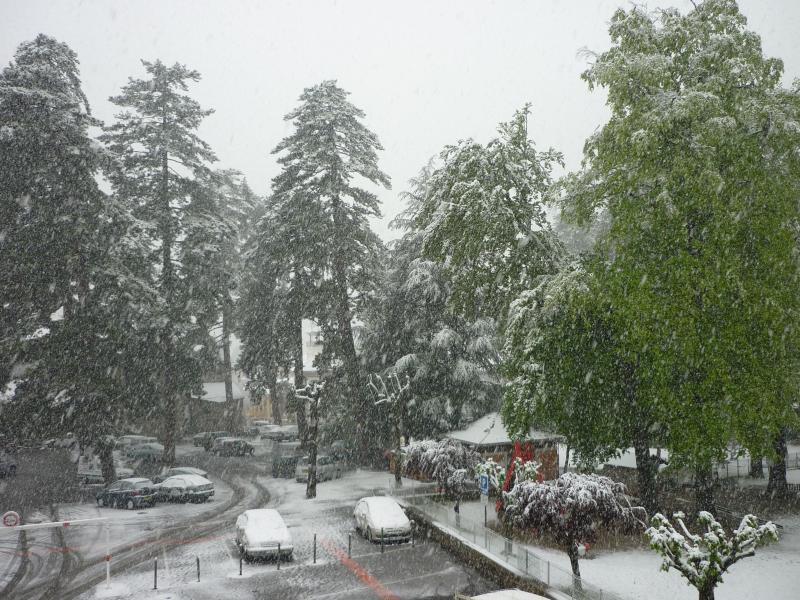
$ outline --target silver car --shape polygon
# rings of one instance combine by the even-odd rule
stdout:
[[[344,464],[328,455],[319,455],[317,458],[316,477],[317,481],[323,481],[341,477],[344,470]],[[297,482],[305,482],[308,480],[309,466],[309,461],[307,456],[301,459],[298,463],[295,470],[295,478]]]
[[[411,536],[411,525],[410,521],[401,507],[394,499],[383,496],[373,496],[360,499],[354,509],[355,530],[366,537],[370,542],[380,540],[387,541],[407,541]]]

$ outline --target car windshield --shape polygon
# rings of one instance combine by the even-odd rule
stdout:
[[[561,600],[798,600],[800,552],[800,0],[455,0],[199,1],[5,0],[0,13],[0,598],[128,599],[152,591],[174,600],[296,598],[496,599],[530,592]],[[235,527],[247,511],[270,510],[287,525],[281,546]]]

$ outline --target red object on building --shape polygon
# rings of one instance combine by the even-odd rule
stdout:
[[[515,441],[503,485],[503,491],[509,491],[511,488],[511,483],[514,478],[515,463],[517,458],[524,464],[535,459],[535,451],[533,443],[529,441],[523,442]],[[540,483],[544,481],[542,470],[540,469],[537,476],[537,481]],[[502,494],[496,504],[497,511],[502,510]]]

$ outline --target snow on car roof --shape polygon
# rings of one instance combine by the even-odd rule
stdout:
[[[471,597],[475,600],[547,600],[545,597],[531,593],[522,591],[518,589],[507,589],[505,590],[499,590]]]
[[[179,474],[173,475],[165,479],[161,484],[169,483],[178,483],[179,481],[187,485],[205,485],[213,482],[197,474],[185,473],[187,474]]]
[[[251,509],[244,512],[247,517],[249,522],[260,525],[274,527],[285,526],[285,524],[282,517],[278,511],[274,509]]]

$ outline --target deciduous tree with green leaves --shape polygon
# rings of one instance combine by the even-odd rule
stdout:
[[[734,437],[756,455],[772,455],[771,441],[787,423],[796,422],[791,406],[797,390],[798,311],[800,300],[797,253],[800,121],[797,89],[781,87],[782,61],[764,57],[759,36],[746,28],[746,21],[733,0],[706,0],[684,15],[673,9],[651,13],[640,7],[617,11],[610,22],[611,49],[597,56],[583,76],[591,88],[606,88],[611,118],[585,145],[584,172],[567,180],[566,207],[573,216],[584,219],[599,208],[607,209],[612,222],[600,245],[600,259],[590,268],[601,292],[624,328],[628,349],[638,348],[649,357],[640,367],[648,374],[638,394],[656,399],[656,420],[664,427],[671,461],[692,468],[696,475],[698,507],[713,510],[712,465]]]

